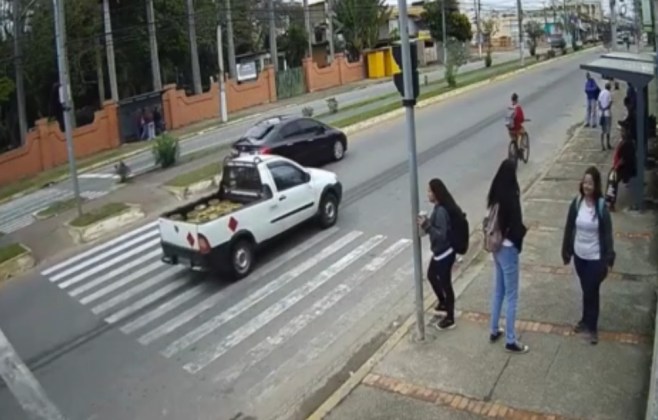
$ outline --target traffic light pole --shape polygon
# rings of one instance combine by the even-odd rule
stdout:
[[[63,106],[65,133],[71,181],[73,186],[75,200],[78,215],[82,216],[82,210],[75,158],[75,154],[72,135],[72,106],[71,102],[69,81],[68,68],[66,64],[66,54],[65,35],[64,0],[53,0],[53,5],[55,25],[55,32],[60,85],[59,90],[59,99]]]
[[[420,234],[416,220],[419,214],[418,174],[416,144],[416,135],[414,109],[416,101],[414,92],[413,71],[409,38],[407,8],[406,0],[398,0],[399,20],[402,66],[404,89],[404,98],[402,102],[406,112],[407,134],[408,138],[409,168],[411,211],[411,217],[413,248],[413,258],[415,293],[415,301],[418,336],[419,340],[425,340],[424,305],[422,275],[422,264]]]

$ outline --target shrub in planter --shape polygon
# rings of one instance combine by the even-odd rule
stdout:
[[[308,106],[307,106],[302,109],[302,115],[305,117],[312,117],[314,112],[314,110],[312,107]]]
[[[179,142],[178,139],[168,134],[164,134],[156,138],[153,142],[152,150],[156,164],[162,168],[166,168],[174,165],[178,159],[180,154]]]
[[[556,57],[556,53],[555,50],[551,49],[547,52],[547,59],[551,59]]]
[[[334,114],[338,112],[338,102],[333,96],[332,98],[328,98],[326,101],[328,107],[331,114]]]
[[[492,60],[491,53],[489,50],[486,54],[485,59],[485,67],[487,68],[491,67],[492,63]]]
[[[562,55],[566,55],[568,52],[567,48],[566,47],[561,49]]]

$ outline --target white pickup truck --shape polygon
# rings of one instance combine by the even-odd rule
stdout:
[[[334,173],[325,170],[303,167],[283,157],[271,155],[257,155],[232,158],[224,161],[220,187],[216,193],[164,214],[158,219],[163,254],[162,261],[169,264],[181,264],[196,270],[220,271],[238,280],[247,276],[253,268],[256,248],[263,243],[310,219],[316,219],[322,228],[328,228],[336,223],[339,205],[342,197],[342,186]]]

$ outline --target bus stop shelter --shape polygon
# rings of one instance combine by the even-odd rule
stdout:
[[[603,77],[624,81],[633,86],[637,93],[636,98],[636,120],[637,128],[636,153],[637,175],[632,182],[635,203],[634,208],[638,210],[644,210],[644,175],[647,152],[645,147],[647,134],[646,129],[647,101],[646,93],[648,84],[654,79],[654,64],[649,55],[645,54],[621,53],[609,53],[600,58],[589,63],[580,65],[581,69],[599,74]]]

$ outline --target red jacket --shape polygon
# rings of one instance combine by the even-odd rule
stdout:
[[[514,125],[514,129],[515,131],[519,131],[522,127],[525,120],[524,114],[523,110],[519,104],[515,105],[515,111],[513,121]]]

